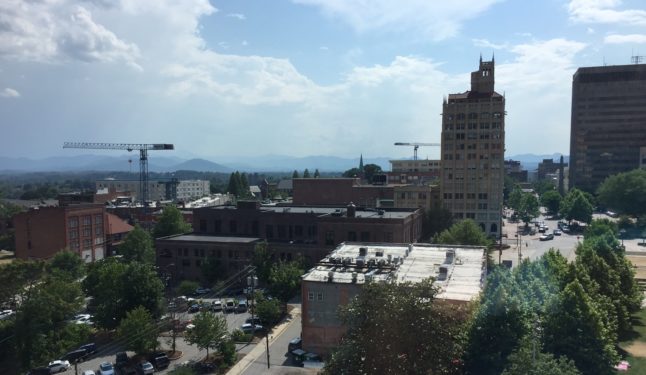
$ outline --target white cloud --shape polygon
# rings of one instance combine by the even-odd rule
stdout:
[[[486,39],[472,39],[473,44],[477,47],[485,48],[498,49],[505,49],[509,48],[509,44],[507,43],[499,44],[495,44],[491,42]]]
[[[110,62],[123,62],[139,69],[136,61],[139,57],[138,47],[119,38],[116,34],[94,20],[91,12],[86,8],[75,4],[71,1],[42,1],[28,2],[17,0],[7,0],[0,3],[0,58],[23,61],[56,62],[71,60]]]
[[[638,9],[616,10],[622,4],[621,0],[571,0],[567,7],[570,15],[570,19],[576,22],[587,23],[618,24],[642,26],[646,25],[646,10]]]
[[[246,20],[246,16],[244,14],[238,13],[231,13],[226,15],[228,16],[226,17],[235,18],[239,20]]]
[[[646,34],[628,34],[624,35],[620,34],[613,34],[607,35],[604,39],[604,43],[609,44],[623,44],[627,43],[638,44],[646,43]]]
[[[1,91],[0,92],[0,97],[9,98],[18,98],[21,96],[19,92],[17,90],[8,87]]]
[[[241,42],[242,47],[243,46],[247,46],[249,45],[248,41],[244,40]]]
[[[319,50],[325,51],[327,51],[330,49],[326,46],[321,46],[320,45]]]
[[[318,7],[327,16],[340,18],[358,32],[366,32],[378,30],[399,32],[409,30],[421,33],[424,38],[429,38],[433,40],[443,40],[456,35],[460,29],[463,23],[478,16],[502,0],[483,0],[475,2],[468,0],[440,1],[418,0],[403,0],[399,1],[385,0],[363,1],[329,0],[291,0],[296,3]]]

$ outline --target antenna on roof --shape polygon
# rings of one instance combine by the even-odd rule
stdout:
[[[631,57],[631,63],[635,64],[639,64],[643,63],[646,57],[644,56],[640,56],[634,55],[632,56]]]

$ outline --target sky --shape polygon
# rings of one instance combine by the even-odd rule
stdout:
[[[578,67],[630,64],[632,55],[646,55],[646,3],[642,0],[464,0],[442,1],[416,0],[48,0],[4,0],[0,2],[0,156],[38,158],[87,152],[61,148],[64,141],[134,143],[175,143],[174,157],[204,157],[216,162],[241,156],[286,155],[293,156],[330,155],[344,157],[412,157],[412,148],[392,145],[396,142],[440,142],[442,101],[448,94],[468,91],[470,72],[476,70],[481,54],[486,61],[495,56],[496,91],[506,96],[506,155],[568,153],[572,76]],[[420,158],[440,158],[437,147],[421,147]]]

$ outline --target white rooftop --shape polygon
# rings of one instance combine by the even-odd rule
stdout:
[[[480,247],[453,245],[409,244],[342,243],[323,260],[302,277],[304,281],[344,284],[362,284],[368,281],[383,282],[391,280],[399,283],[410,282],[414,283],[430,277],[436,278],[435,284],[441,288],[437,298],[461,301],[468,301],[477,297],[482,287],[486,271],[486,248]]]

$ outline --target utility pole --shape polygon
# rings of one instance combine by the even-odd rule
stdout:
[[[269,370],[270,366],[270,361],[269,344],[269,331],[267,331],[266,336],[266,342],[267,360],[267,367]]]

